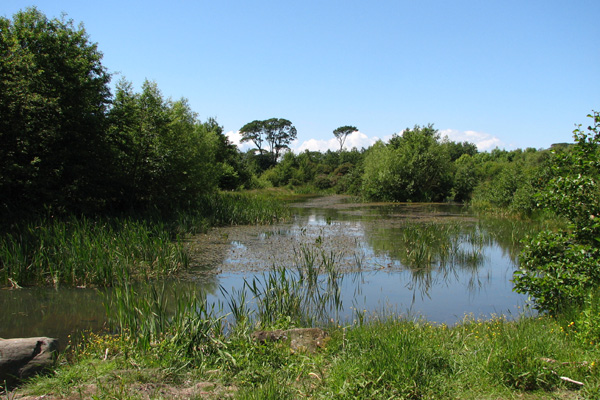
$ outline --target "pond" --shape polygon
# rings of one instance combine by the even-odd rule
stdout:
[[[511,276],[518,264],[519,239],[538,230],[535,224],[510,220],[477,218],[468,207],[448,204],[356,204],[341,196],[329,196],[294,204],[294,220],[288,223],[269,226],[249,226],[218,228],[192,238],[186,244],[192,256],[193,267],[181,280],[167,282],[171,286],[202,291],[212,301],[222,300],[222,288],[231,293],[242,287],[245,281],[261,276],[273,267],[297,268],[307,253],[334,263],[337,270],[342,272],[340,319],[347,321],[356,316],[356,312],[401,314],[413,317],[422,316],[431,321],[452,324],[470,313],[476,317],[488,317],[493,314],[518,315],[525,302],[525,297],[512,291]],[[101,329],[105,324],[104,293],[91,289],[33,289],[0,290],[0,337],[51,336],[60,338],[64,343],[68,335],[87,329]]]

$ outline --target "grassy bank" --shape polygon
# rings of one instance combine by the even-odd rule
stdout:
[[[597,346],[581,343],[571,332],[567,321],[548,317],[524,318],[511,322],[502,318],[480,321],[468,318],[454,327],[433,325],[423,321],[414,321],[388,316],[384,317],[367,317],[362,323],[327,327],[330,337],[325,348],[313,354],[293,352],[284,344],[259,344],[253,341],[246,330],[227,337],[219,335],[212,322],[203,325],[210,334],[202,336],[195,335],[193,347],[183,338],[158,340],[143,352],[132,335],[91,336],[85,347],[79,348],[51,376],[37,378],[16,393],[74,398],[112,398],[127,399],[150,398],[221,398],[227,395],[236,398],[316,398],[497,399],[519,398],[532,399],[596,399],[600,394],[600,375],[597,364],[600,352]],[[561,376],[583,384],[570,383]]]
[[[78,217],[74,216],[46,217],[3,228],[0,234],[0,285],[17,287],[23,285],[111,286],[123,281],[148,279],[175,274],[188,266],[189,258],[183,249],[182,240],[186,235],[206,231],[209,227],[219,225],[272,223],[289,217],[290,213],[282,201],[272,199],[265,195],[257,194],[221,193],[201,199],[193,208],[172,212],[166,215],[153,212],[123,216]]]
[[[467,316],[454,326],[432,324],[426,321],[389,314],[376,315],[355,309],[351,321],[338,320],[335,316],[340,305],[334,295],[345,276],[335,273],[334,257],[309,247],[298,250],[296,270],[275,269],[245,283],[245,290],[225,294],[222,303],[209,302],[206,295],[194,291],[169,293],[161,286],[144,287],[122,286],[105,300],[112,327],[112,334],[90,334],[62,358],[57,369],[50,375],[37,378],[4,396],[45,395],[45,399],[60,398],[136,399],[161,398],[209,398],[268,399],[278,398],[451,399],[565,399],[596,398],[600,397],[599,345],[584,328],[577,312],[559,316],[522,316],[512,321],[500,316],[486,321]],[[318,325],[330,334],[324,346],[313,353],[292,350],[286,342],[257,343],[252,334],[255,329],[287,328]]]

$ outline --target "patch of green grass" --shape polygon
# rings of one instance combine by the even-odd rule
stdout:
[[[180,345],[165,337],[148,347],[140,348],[132,335],[90,336],[84,346],[76,349],[68,363],[60,366],[54,374],[37,378],[23,388],[28,393],[60,394],[77,393],[77,389],[93,383],[98,396],[121,398],[115,390],[131,393],[131,387],[157,379],[175,387],[186,382],[212,382],[217,387],[229,386],[237,388],[229,393],[239,399],[270,398],[457,399],[487,399],[510,398],[541,399],[596,399],[600,385],[600,373],[597,365],[600,355],[600,348],[584,344],[561,328],[566,321],[549,317],[523,317],[513,322],[500,317],[489,320],[477,320],[469,317],[455,326],[437,325],[426,321],[398,318],[390,315],[385,317],[368,316],[362,324],[343,327],[327,326],[331,337],[325,349],[312,353],[294,352],[283,343],[260,344],[253,341],[246,332],[239,331],[218,337],[222,343],[221,351],[207,352],[201,360],[191,353],[176,351]],[[560,378],[565,377],[584,383],[582,387]]]

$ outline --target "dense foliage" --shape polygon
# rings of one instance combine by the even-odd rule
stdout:
[[[49,209],[53,212],[108,212],[149,208],[172,209],[191,204],[199,197],[215,191],[218,186],[229,189],[240,187],[250,181],[250,176],[241,154],[231,145],[214,119],[202,123],[185,99],[174,101],[164,98],[155,83],[146,81],[139,94],[125,80],[117,84],[115,96],[111,95],[109,88],[110,75],[101,64],[102,55],[88,37],[82,26],[75,27],[72,21],[63,19],[49,19],[36,8],[16,13],[12,20],[0,17],[0,143],[0,213],[6,217]]]
[[[108,85],[109,75],[100,62],[102,56],[96,45],[90,42],[84,30],[63,19],[48,19],[35,8],[16,14],[12,20],[0,17],[0,144],[0,203],[3,209],[43,204],[58,206],[92,206],[99,198],[103,198],[108,181],[105,166],[110,164],[110,158],[105,116],[110,100]]]
[[[600,253],[600,224],[597,219],[600,212],[600,190],[597,182],[600,177],[600,114],[596,112],[588,117],[593,118],[593,124],[584,131],[579,128],[574,131],[575,145],[563,150],[553,152],[545,169],[545,174],[541,177],[537,196],[539,207],[543,207],[566,219],[569,224],[568,230],[556,232],[543,232],[530,240],[522,254],[520,268],[515,275],[515,284],[517,291],[530,294],[534,299],[536,308],[554,313],[569,307],[583,306],[586,301],[590,304],[595,303],[597,290],[600,285],[599,257]]]
[[[123,81],[118,84],[113,105],[108,114],[109,126],[109,134],[114,143],[115,177],[114,185],[115,197],[127,203],[129,207],[152,206],[162,208],[191,201],[201,195],[212,192],[217,185],[215,163],[215,142],[217,133],[199,121],[196,114],[192,112],[185,99],[177,101],[164,100],[156,84],[146,81],[140,94],[134,93],[130,84]]]
[[[448,152],[443,146],[438,133],[431,124],[423,128],[416,126],[410,130],[406,130],[400,135],[394,135],[387,145],[378,144],[366,155],[363,189],[367,198],[391,201],[443,201],[448,197],[451,188],[452,168]]]

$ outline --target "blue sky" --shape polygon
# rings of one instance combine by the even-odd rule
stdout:
[[[248,121],[277,117],[289,119],[298,129],[298,140],[293,146],[295,150],[338,148],[331,131],[342,125],[356,125],[360,131],[347,140],[349,146],[366,147],[379,138],[384,140],[408,127],[431,123],[452,140],[476,142],[480,149],[548,148],[552,143],[571,141],[575,124],[588,124],[587,114],[600,108],[600,0],[541,1],[513,0],[443,1],[312,1],[160,1],[4,0],[0,5],[0,15],[10,18],[18,10],[34,5],[51,18],[64,12],[77,23],[82,22],[90,37],[104,54],[103,65],[118,78],[125,77],[139,90],[144,79],[154,80],[167,98],[187,98],[202,120],[214,116],[235,141],[235,133]]]

